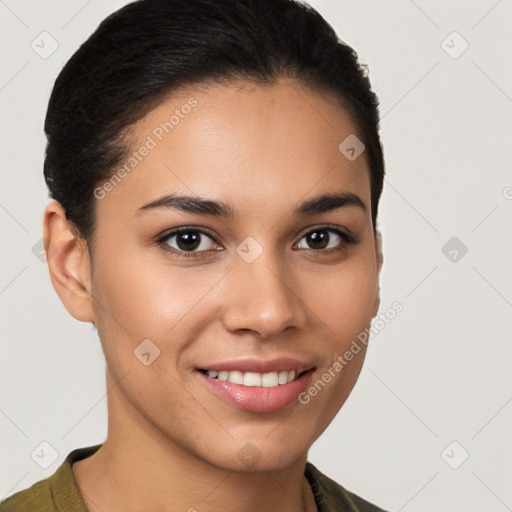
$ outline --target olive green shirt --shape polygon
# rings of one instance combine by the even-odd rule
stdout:
[[[100,448],[101,444],[78,449],[71,451],[53,475],[32,485],[30,488],[20,491],[0,502],[0,512],[88,512],[77,486],[72,470],[72,464],[91,455]],[[361,498],[351,493],[323,474],[311,463],[307,462],[305,470],[305,475],[311,486],[319,512],[384,512],[383,510],[367,502]]]

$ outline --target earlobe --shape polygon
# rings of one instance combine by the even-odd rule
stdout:
[[[47,205],[44,213],[43,230],[44,244],[51,281],[64,306],[73,317],[83,322],[94,322],[91,292],[91,268],[87,241],[76,236],[67,220],[64,210],[59,202],[53,201]]]

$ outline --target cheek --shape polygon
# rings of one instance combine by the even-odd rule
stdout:
[[[369,326],[373,316],[377,292],[377,276],[374,262],[369,258],[362,258],[347,260],[346,264],[327,270],[325,274],[321,276],[313,274],[308,275],[302,286],[302,290],[310,290],[305,301],[311,308],[321,322],[326,336],[330,341],[331,348],[339,352]]]
[[[322,367],[302,396],[302,403],[310,413],[310,417],[315,418],[315,431],[319,435],[331,422],[345,402],[352,391],[359,376],[366,353],[366,344],[361,342],[358,336],[368,328],[373,317],[377,288],[377,274],[371,259],[354,261],[341,266],[328,279],[324,279],[322,287],[317,275],[307,277],[311,282],[316,281],[317,294],[310,294],[308,299],[318,321],[318,332],[323,333],[316,340],[318,353],[324,355]]]
[[[114,366],[139,365],[132,352],[143,340],[150,339],[165,357],[167,368],[176,368],[180,363],[180,354],[190,342],[211,319],[212,310],[207,295],[226,271],[221,266],[187,267],[168,262],[164,256],[155,257],[153,250],[135,248],[122,254],[104,250],[103,254],[110,255],[99,260],[94,274],[93,289],[95,304],[96,325],[106,356]],[[157,361],[162,364],[163,358]]]
[[[362,342],[374,316],[375,301],[377,296],[377,271],[370,252],[361,252],[359,257],[347,260],[346,265],[341,265],[329,272],[329,276],[308,275],[302,286],[302,290],[316,290],[315,293],[310,292],[305,302],[311,308],[318,323],[318,331],[323,335],[316,337],[318,350],[324,356],[322,368],[317,378],[326,380],[325,391],[321,392],[323,399],[315,403],[318,408],[318,417],[326,426],[343,404],[353,388],[361,370],[366,352],[366,344]],[[315,397],[319,389],[324,390],[324,384],[319,383],[313,391]]]
[[[185,269],[167,264],[163,258],[149,258],[143,254],[144,249],[134,249],[131,253],[112,255],[113,256],[100,262],[93,285],[96,297],[108,311],[111,321],[116,321],[134,335],[138,334],[148,337],[152,335],[160,337],[173,326],[175,322],[189,311],[200,298],[203,290],[208,284],[203,273],[195,271],[191,268]],[[105,311],[100,306],[100,315],[105,316]],[[152,253],[153,249],[145,249],[146,252]]]

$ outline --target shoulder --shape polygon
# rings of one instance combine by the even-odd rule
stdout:
[[[384,510],[372,504],[360,497],[349,491],[322,473],[311,463],[307,462],[305,470],[305,475],[310,484],[319,508],[319,512],[385,512]]]
[[[60,511],[73,512],[87,512],[86,508],[75,481],[72,469],[73,463],[89,456],[99,449],[101,444],[73,450],[51,476],[35,483],[30,487],[13,494],[0,502],[0,512],[56,512]]]
[[[56,511],[52,497],[50,479],[53,477],[50,477],[35,483],[29,488],[20,491],[0,502],[0,512],[31,512],[38,511],[45,512]]]

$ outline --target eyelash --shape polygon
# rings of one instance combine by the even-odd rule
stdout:
[[[157,244],[167,251],[179,257],[190,258],[204,257],[204,253],[211,251],[179,251],[171,247],[166,243],[170,238],[183,232],[195,232],[206,236],[217,244],[213,234],[202,228],[190,227],[185,226],[173,230],[163,235],[157,239]],[[317,231],[325,231],[332,232],[339,236],[343,241],[339,247],[331,248],[326,250],[320,249],[305,249],[313,252],[326,254],[341,253],[345,252],[348,245],[356,243],[356,238],[334,226],[326,225],[311,229],[302,234],[298,241],[302,240],[306,236],[311,233]]]

